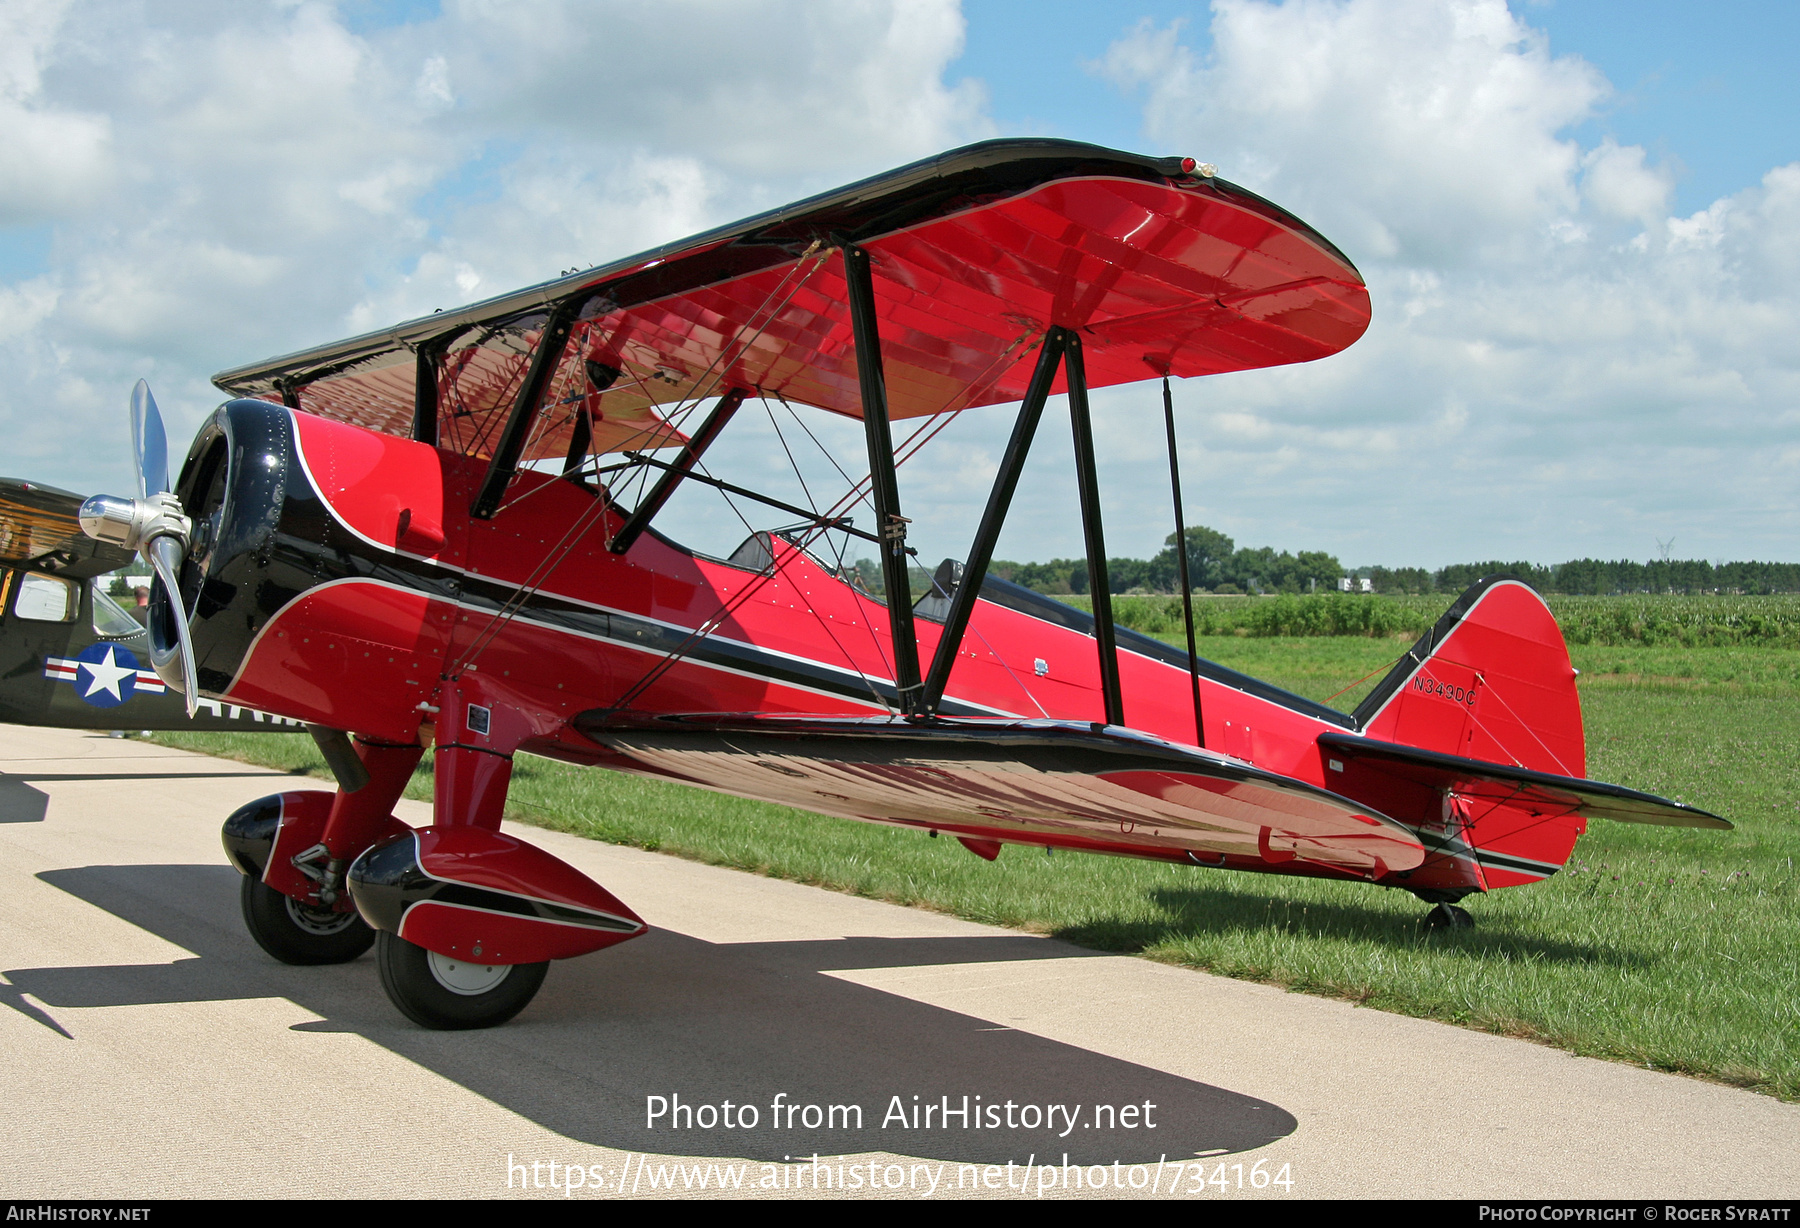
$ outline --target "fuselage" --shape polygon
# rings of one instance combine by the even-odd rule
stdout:
[[[882,717],[894,710],[888,608],[783,536],[753,535],[731,560],[700,556],[652,532],[618,555],[607,544],[624,518],[596,488],[545,473],[520,472],[492,520],[467,514],[487,462],[259,401],[226,405],[197,441],[182,482],[184,503],[206,524],[185,577],[204,692],[225,701],[398,743],[432,739],[449,683],[513,715],[508,747],[591,764],[607,758],[571,721],[599,709],[651,713],[742,713]],[[1323,789],[1341,788],[1319,734],[1357,731],[1352,717],[1204,661],[1199,668],[1203,729],[1198,739],[1186,652],[1125,632],[1118,657],[1127,725],[1186,747],[1196,745]],[[941,709],[947,717],[1094,722],[1103,714],[1096,646],[1087,615],[1024,590],[990,581],[977,604]],[[1407,885],[1469,886],[1477,868],[1452,854],[1410,871]],[[1385,799],[1388,816],[1415,828],[1442,823],[1442,798]],[[1081,846],[1176,859],[1181,849],[1119,833]],[[1540,839],[1532,845],[1543,872],[1525,869],[1516,882],[1542,877],[1563,859]],[[942,628],[927,616],[915,619],[921,656],[930,659]],[[975,814],[959,834],[1020,839],[1019,829],[989,830]],[[1332,869],[1288,862],[1281,872],[1333,874]],[[1566,855],[1575,831],[1551,841]]]

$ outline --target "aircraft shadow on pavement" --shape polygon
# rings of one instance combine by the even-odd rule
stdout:
[[[19,776],[0,775],[0,824],[43,822],[46,817],[49,799],[47,794],[31,785]]]
[[[0,823],[42,823],[50,808],[50,795],[33,787],[31,781],[132,780],[213,780],[222,776],[268,776],[268,770],[251,767],[240,772],[0,772]]]
[[[372,956],[332,968],[291,968],[266,957],[243,929],[238,907],[239,875],[223,865],[87,866],[42,872],[39,879],[195,954],[168,964],[6,970],[13,989],[54,1009],[283,997],[323,1018],[297,1030],[356,1033],[570,1139],[635,1152],[774,1160],[878,1151],[964,1163],[1047,1162],[1142,1163],[1242,1152],[1278,1141],[1298,1126],[1292,1114],[1265,1101],[1006,1027],[1004,1023],[935,1007],[832,976],[834,970],[1028,960],[1069,954],[1066,948],[1027,937],[911,938],[714,944],[664,930],[590,957],[554,964],[539,997],[511,1025],[481,1032],[443,1033],[417,1029],[396,1012],[379,987]],[[667,1118],[648,1126],[650,1096],[691,1105],[756,1106],[755,1128],[670,1128]],[[914,1105],[964,1107],[1013,1106],[1013,1128],[986,1128],[985,1112],[910,1126]],[[1136,1118],[1095,1118],[1096,1105],[1138,1106]],[[779,1094],[798,1111],[774,1129],[771,1108]],[[1037,1128],[1026,1127],[1025,1105],[1037,1106]],[[1054,1129],[1042,1124],[1049,1105],[1059,1105]],[[819,1106],[820,1121],[809,1129],[807,1105]],[[1203,1021],[1195,1021],[1193,1044],[1204,1045]],[[890,1116],[897,1102],[909,1124]]]
[[[66,782],[230,778],[272,775],[265,769],[247,768],[240,771],[168,772],[127,773],[115,772],[77,773],[46,773],[42,772],[0,773],[0,824],[42,822],[47,816],[48,796],[29,782]]]

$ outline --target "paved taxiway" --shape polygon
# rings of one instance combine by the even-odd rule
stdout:
[[[523,832],[601,881],[650,921],[653,933],[614,950],[552,967],[543,992],[515,1023],[486,1033],[428,1033],[411,1026],[384,999],[370,955],[341,968],[288,968],[265,957],[244,932],[217,828],[239,803],[304,783],[255,768],[101,736],[0,726],[0,1070],[8,1112],[0,1115],[0,1197],[137,1197],[194,1195],[503,1196],[570,1163],[617,1195],[698,1158],[748,1161],[746,1194],[784,1157],[849,1156],[878,1180],[895,1181],[901,1159],[941,1164],[938,1197],[955,1191],[959,1163],[1057,1162],[1156,1166],[1210,1152],[1206,1177],[1222,1164],[1288,1175],[1300,1196],[1791,1197],[1800,1192],[1800,1107],[1715,1085],[1567,1055],[1547,1048],[1130,959],[1099,956],[1044,939],[548,832]],[[881,1126],[891,1107],[967,1097],[985,1104],[1069,1105],[1053,1129]],[[757,1129],[646,1128],[647,1098],[679,1096],[685,1104],[758,1105]],[[864,1123],[769,1128],[778,1094],[783,1104],[861,1106]],[[1148,1103],[1155,1126],[1094,1119],[1091,1106]],[[427,808],[406,802],[401,816],[423,823]]]

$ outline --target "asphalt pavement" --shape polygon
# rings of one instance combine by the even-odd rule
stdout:
[[[245,933],[218,825],[245,800],[317,782],[105,735],[0,726],[0,1070],[5,1078],[0,1198],[828,1196],[966,1197],[1169,1196],[1194,1197],[1792,1198],[1800,1193],[1800,1106],[1726,1087],[1130,958],[1099,955],[1043,938],[536,829],[510,828],[594,876],[651,923],[647,937],[552,968],[541,994],[512,1024],[485,1032],[433,1033],[410,1024],[384,998],[371,955],[339,967],[291,968],[267,958]],[[428,823],[429,807],[403,802],[401,818]]]

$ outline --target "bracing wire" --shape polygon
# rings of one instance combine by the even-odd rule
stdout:
[[[608,508],[607,500],[596,500],[574,522],[525,582],[506,602],[449,671],[456,678],[474,662],[503,627],[513,619],[558,565],[567,557],[589,525]],[[683,424],[713,389],[699,391],[731,350],[742,350],[755,343],[823,263],[823,259],[813,259],[823,246],[816,239],[748,317],[754,322],[789,282],[795,281],[780,302],[746,339],[747,322],[732,343],[722,347],[692,386],[695,394],[691,403],[680,406],[669,418],[679,417]],[[724,378],[721,371],[713,382],[715,386]],[[638,434],[650,435],[648,429]]]
[[[771,571],[725,600],[717,610],[653,664],[614,701],[609,710],[622,712],[701,641],[709,636],[758,591],[774,575]],[[1032,325],[1021,332],[968,386],[968,391],[950,398],[943,407],[930,415],[893,451],[896,469],[914,457],[954,420],[960,400],[965,400],[981,387],[1032,338],[1043,331]],[[826,521],[843,516],[857,501],[867,502],[873,474],[865,474],[820,517]],[[878,654],[891,674],[893,667],[876,636]],[[817,526],[806,540],[825,530]]]
[[[1327,697],[1323,702],[1327,703],[1352,690],[1379,674],[1389,673],[1401,661],[1412,655],[1410,648],[1392,660],[1359,678]]]
[[[709,636],[778,574],[784,572],[784,565],[778,562],[771,539],[771,569],[745,588],[736,601],[729,601],[660,661],[613,706],[614,711],[624,708],[685,656],[689,645]],[[876,701],[891,710],[891,705],[838,639],[827,620],[809,602],[807,608]],[[727,505],[752,536],[757,532],[729,492],[719,491]],[[707,472],[696,462],[702,473]],[[805,545],[796,547],[804,552]]]
[[[724,380],[724,370],[732,355],[745,352],[756,344],[793,301],[794,297],[822,266],[829,251],[820,240],[815,240],[784,272],[728,340],[719,346],[706,367],[689,384],[689,392],[678,399],[673,409],[663,414],[657,426],[640,430],[637,434],[614,446],[619,451],[638,437],[648,442],[666,428],[678,432],[705,399],[717,391]],[[657,398],[641,375],[628,369],[623,373],[629,376],[647,402],[654,404]],[[543,406],[538,413],[531,437],[535,440],[553,406]]]
[[[720,608],[654,664],[611,705],[612,712],[624,710],[699,642],[708,636],[761,588],[761,583],[749,585],[721,604]],[[927,417],[895,450],[895,468],[899,467],[914,457],[953,421],[957,412],[954,397],[946,406]],[[872,474],[864,474],[822,517],[828,520],[841,516],[860,499],[865,499],[865,490],[872,485]],[[983,380],[1033,335],[1035,330],[1026,330],[983,372]],[[893,673],[893,665],[876,636],[877,648],[884,665]]]
[[[806,425],[800,415],[781,393],[778,389],[774,394],[797,424],[847,484],[855,485],[855,481],[838,463],[835,457]],[[861,501],[873,512],[873,503],[865,496]]]
[[[758,396],[768,418],[771,426],[795,476],[808,506],[816,516],[818,512],[817,502],[812,495],[803,473],[795,458],[766,398]]]

